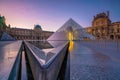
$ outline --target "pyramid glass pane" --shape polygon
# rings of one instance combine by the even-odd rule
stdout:
[[[56,31],[53,35],[48,38],[48,40],[81,40],[87,37],[87,38],[94,39],[94,37],[86,32],[86,30],[80,25],[72,19],[70,19],[64,24],[63,25],[63,26]]]
[[[16,39],[14,38],[5,32],[4,31],[0,40],[3,41],[14,41]]]

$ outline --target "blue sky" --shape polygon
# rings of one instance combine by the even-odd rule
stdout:
[[[98,13],[109,11],[110,11],[110,18],[113,22],[118,21],[120,21],[120,10],[119,6],[120,4],[120,0],[0,0],[0,14],[5,16],[7,24],[12,24],[10,25],[14,27],[27,28],[32,29],[34,26],[34,24],[40,24],[44,30],[56,31],[59,28],[70,18],[72,18],[82,26],[85,27],[91,26],[91,23],[94,15],[95,15]]]

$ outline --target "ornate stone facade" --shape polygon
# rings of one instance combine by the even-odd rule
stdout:
[[[6,32],[17,40],[45,40],[54,33],[50,31],[46,31],[42,30],[41,26],[40,25],[36,25],[35,24],[34,29],[30,29],[16,28],[11,28],[9,24],[9,26],[6,26],[5,21],[5,17],[1,17],[0,15],[0,21],[1,19],[0,25],[1,23],[0,28],[0,37],[2,34],[2,32]]]
[[[110,18],[109,17],[109,13],[107,10],[107,13],[102,12],[104,13],[100,13],[95,16],[94,17],[93,22],[92,20],[92,25],[93,26],[89,27],[86,28],[87,32],[95,36],[97,40],[98,39],[120,39],[120,22],[111,22]]]
[[[38,29],[29,29],[15,28],[6,28],[6,32],[17,40],[45,40],[50,36],[54,33],[52,32],[48,31],[44,31],[41,29],[36,28]]]

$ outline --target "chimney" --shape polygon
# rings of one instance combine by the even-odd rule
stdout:
[[[95,19],[95,16],[92,17]]]
[[[109,18],[109,11],[107,11],[107,15]]]

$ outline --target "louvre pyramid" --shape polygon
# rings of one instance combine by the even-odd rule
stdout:
[[[63,25],[63,26],[56,31],[58,32],[63,31],[64,29],[64,31],[70,27],[72,27],[73,31],[79,29],[81,29],[83,27],[77,23],[71,18],[64,24]]]
[[[83,27],[76,22],[72,19],[71,18],[64,24],[63,25],[63,26],[57,30],[54,34],[49,37],[48,40],[70,40],[70,36],[72,33],[73,39],[74,40],[81,40],[85,38],[86,37],[90,38],[91,39],[95,38],[94,37],[86,32]]]
[[[15,39],[11,36],[5,32],[3,32],[3,33],[0,40],[3,41],[14,41]]]

